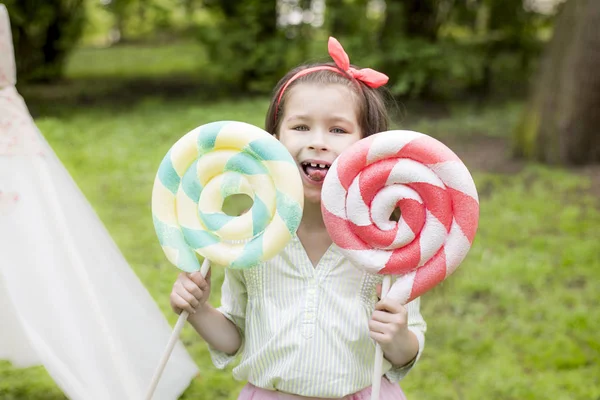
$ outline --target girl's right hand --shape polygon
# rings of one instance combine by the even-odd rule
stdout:
[[[210,269],[205,279],[200,272],[186,273],[180,273],[174,284],[170,297],[170,303],[173,310],[176,314],[180,314],[184,310],[191,314],[193,314],[205,304],[209,297],[210,293]]]

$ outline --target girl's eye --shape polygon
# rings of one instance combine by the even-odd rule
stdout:
[[[333,128],[331,129],[332,133],[346,133],[346,131],[344,129],[340,128]]]
[[[306,131],[310,129],[305,125],[299,125],[292,128],[293,130],[302,131]]]

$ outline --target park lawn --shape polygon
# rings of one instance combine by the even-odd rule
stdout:
[[[423,296],[422,311],[428,323],[427,343],[423,358],[402,383],[409,399],[597,399],[600,395],[600,345],[597,334],[600,330],[600,312],[597,307],[597,289],[600,278],[600,215],[597,198],[590,197],[586,178],[563,170],[532,165],[513,175],[472,170],[481,198],[480,226],[473,248],[459,270],[447,282]],[[102,108],[72,109],[58,116],[39,117],[36,122],[95,209],[136,273],[155,299],[172,325],[177,317],[169,310],[168,295],[178,271],[166,261],[154,235],[150,211],[151,190],[156,170],[164,154],[179,137],[198,125],[215,120],[241,120],[260,126],[269,101],[261,99],[199,103],[188,100],[167,102],[157,99],[149,99],[122,111]],[[212,367],[205,343],[187,326],[181,338],[201,370],[182,399],[222,400],[235,398],[243,383],[233,381],[230,370],[220,371]],[[62,395],[41,367],[22,370],[12,369],[7,362],[0,362],[0,399],[63,399]],[[457,112],[454,117],[417,121],[410,128],[443,138],[458,137],[462,128],[474,131],[491,124],[491,118],[512,119],[519,107],[499,107],[476,115]],[[214,270],[212,302],[218,304],[222,271]]]
[[[74,56],[67,59],[65,74],[70,78],[76,79],[81,78],[133,78],[166,76],[174,74],[192,74],[204,69],[209,64],[204,49],[198,42],[191,40],[183,40],[167,44],[148,44],[144,45],[136,44],[122,44],[109,48],[95,48],[91,47],[78,49]]]

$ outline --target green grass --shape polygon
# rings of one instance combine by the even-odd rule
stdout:
[[[121,110],[148,98],[210,100],[221,99],[228,95],[227,89],[214,79],[214,72],[219,67],[210,63],[206,56],[204,48],[196,42],[189,40],[181,40],[165,44],[124,44],[106,48],[82,48],[77,50],[67,59],[64,79],[50,84],[27,84],[18,80],[17,88],[25,99],[33,115],[56,115],[69,114],[72,108],[88,107]]]
[[[69,58],[66,67],[66,75],[70,78],[91,78],[98,77],[105,78],[109,77],[128,78],[153,77],[182,73],[198,73],[209,64],[202,46],[192,41],[182,41],[164,45],[120,45],[109,48],[83,48],[77,51],[74,56]]]
[[[495,174],[472,170],[481,198],[481,218],[474,246],[459,270],[448,281],[423,296],[422,311],[429,325],[424,357],[401,384],[410,399],[428,400],[497,399],[600,399],[600,314],[597,304],[600,275],[600,202],[590,194],[589,182],[582,176],[559,169],[530,165],[517,174]],[[261,126],[269,102],[265,99],[198,102],[192,98],[167,100],[155,96],[122,105],[116,96],[112,103],[78,105],[47,97],[36,122],[101,218],[132,267],[172,325],[177,321],[168,304],[168,295],[178,271],[166,261],[154,235],[150,212],[151,189],[156,170],[164,154],[179,137],[202,123],[226,119],[240,120]],[[205,62],[174,48],[142,49],[125,47],[105,50],[82,50],[69,63],[69,74],[78,86],[86,79],[162,77],[174,71],[189,72]],[[412,115],[409,105],[406,128],[457,141],[468,141],[477,135],[508,137],[521,108],[519,104],[483,109],[457,107],[448,117],[432,119]],[[212,365],[204,343],[187,325],[181,337],[201,371],[182,398],[202,400],[235,399],[243,383],[233,381],[230,370],[218,371]],[[14,369],[6,362],[0,362],[0,400],[56,400],[65,398],[42,368]],[[222,271],[214,270],[212,302],[218,303]],[[123,60],[121,66],[112,67],[117,60]],[[99,89],[82,87],[89,93]]]
[[[409,116],[406,122],[414,129],[424,132],[441,139],[445,137],[460,138],[467,137],[471,135],[479,136],[484,135],[487,137],[497,138],[507,137],[517,122],[519,117],[522,106],[520,102],[508,102],[495,105],[491,107],[483,107],[479,105],[462,104],[460,103],[450,108],[448,117],[436,119],[417,116],[410,118],[410,105],[407,106]]]

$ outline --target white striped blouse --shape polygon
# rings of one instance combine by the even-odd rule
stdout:
[[[335,244],[331,245],[315,269],[298,237],[294,236],[285,249],[272,259],[249,270],[226,269],[222,290],[220,311],[237,326],[242,335],[243,343],[237,355],[231,356],[209,347],[214,365],[222,369],[240,355],[240,363],[233,370],[234,379],[248,381],[257,387],[311,397],[337,398],[360,391],[371,384],[375,353],[375,343],[369,336],[368,323],[377,301],[376,287],[382,280],[382,276],[364,272],[353,266],[341,253]],[[392,382],[400,381],[422,354],[426,324],[419,311],[419,298],[407,305],[409,329],[418,337],[419,351],[415,361],[404,367],[394,367],[384,358],[383,371]]]

